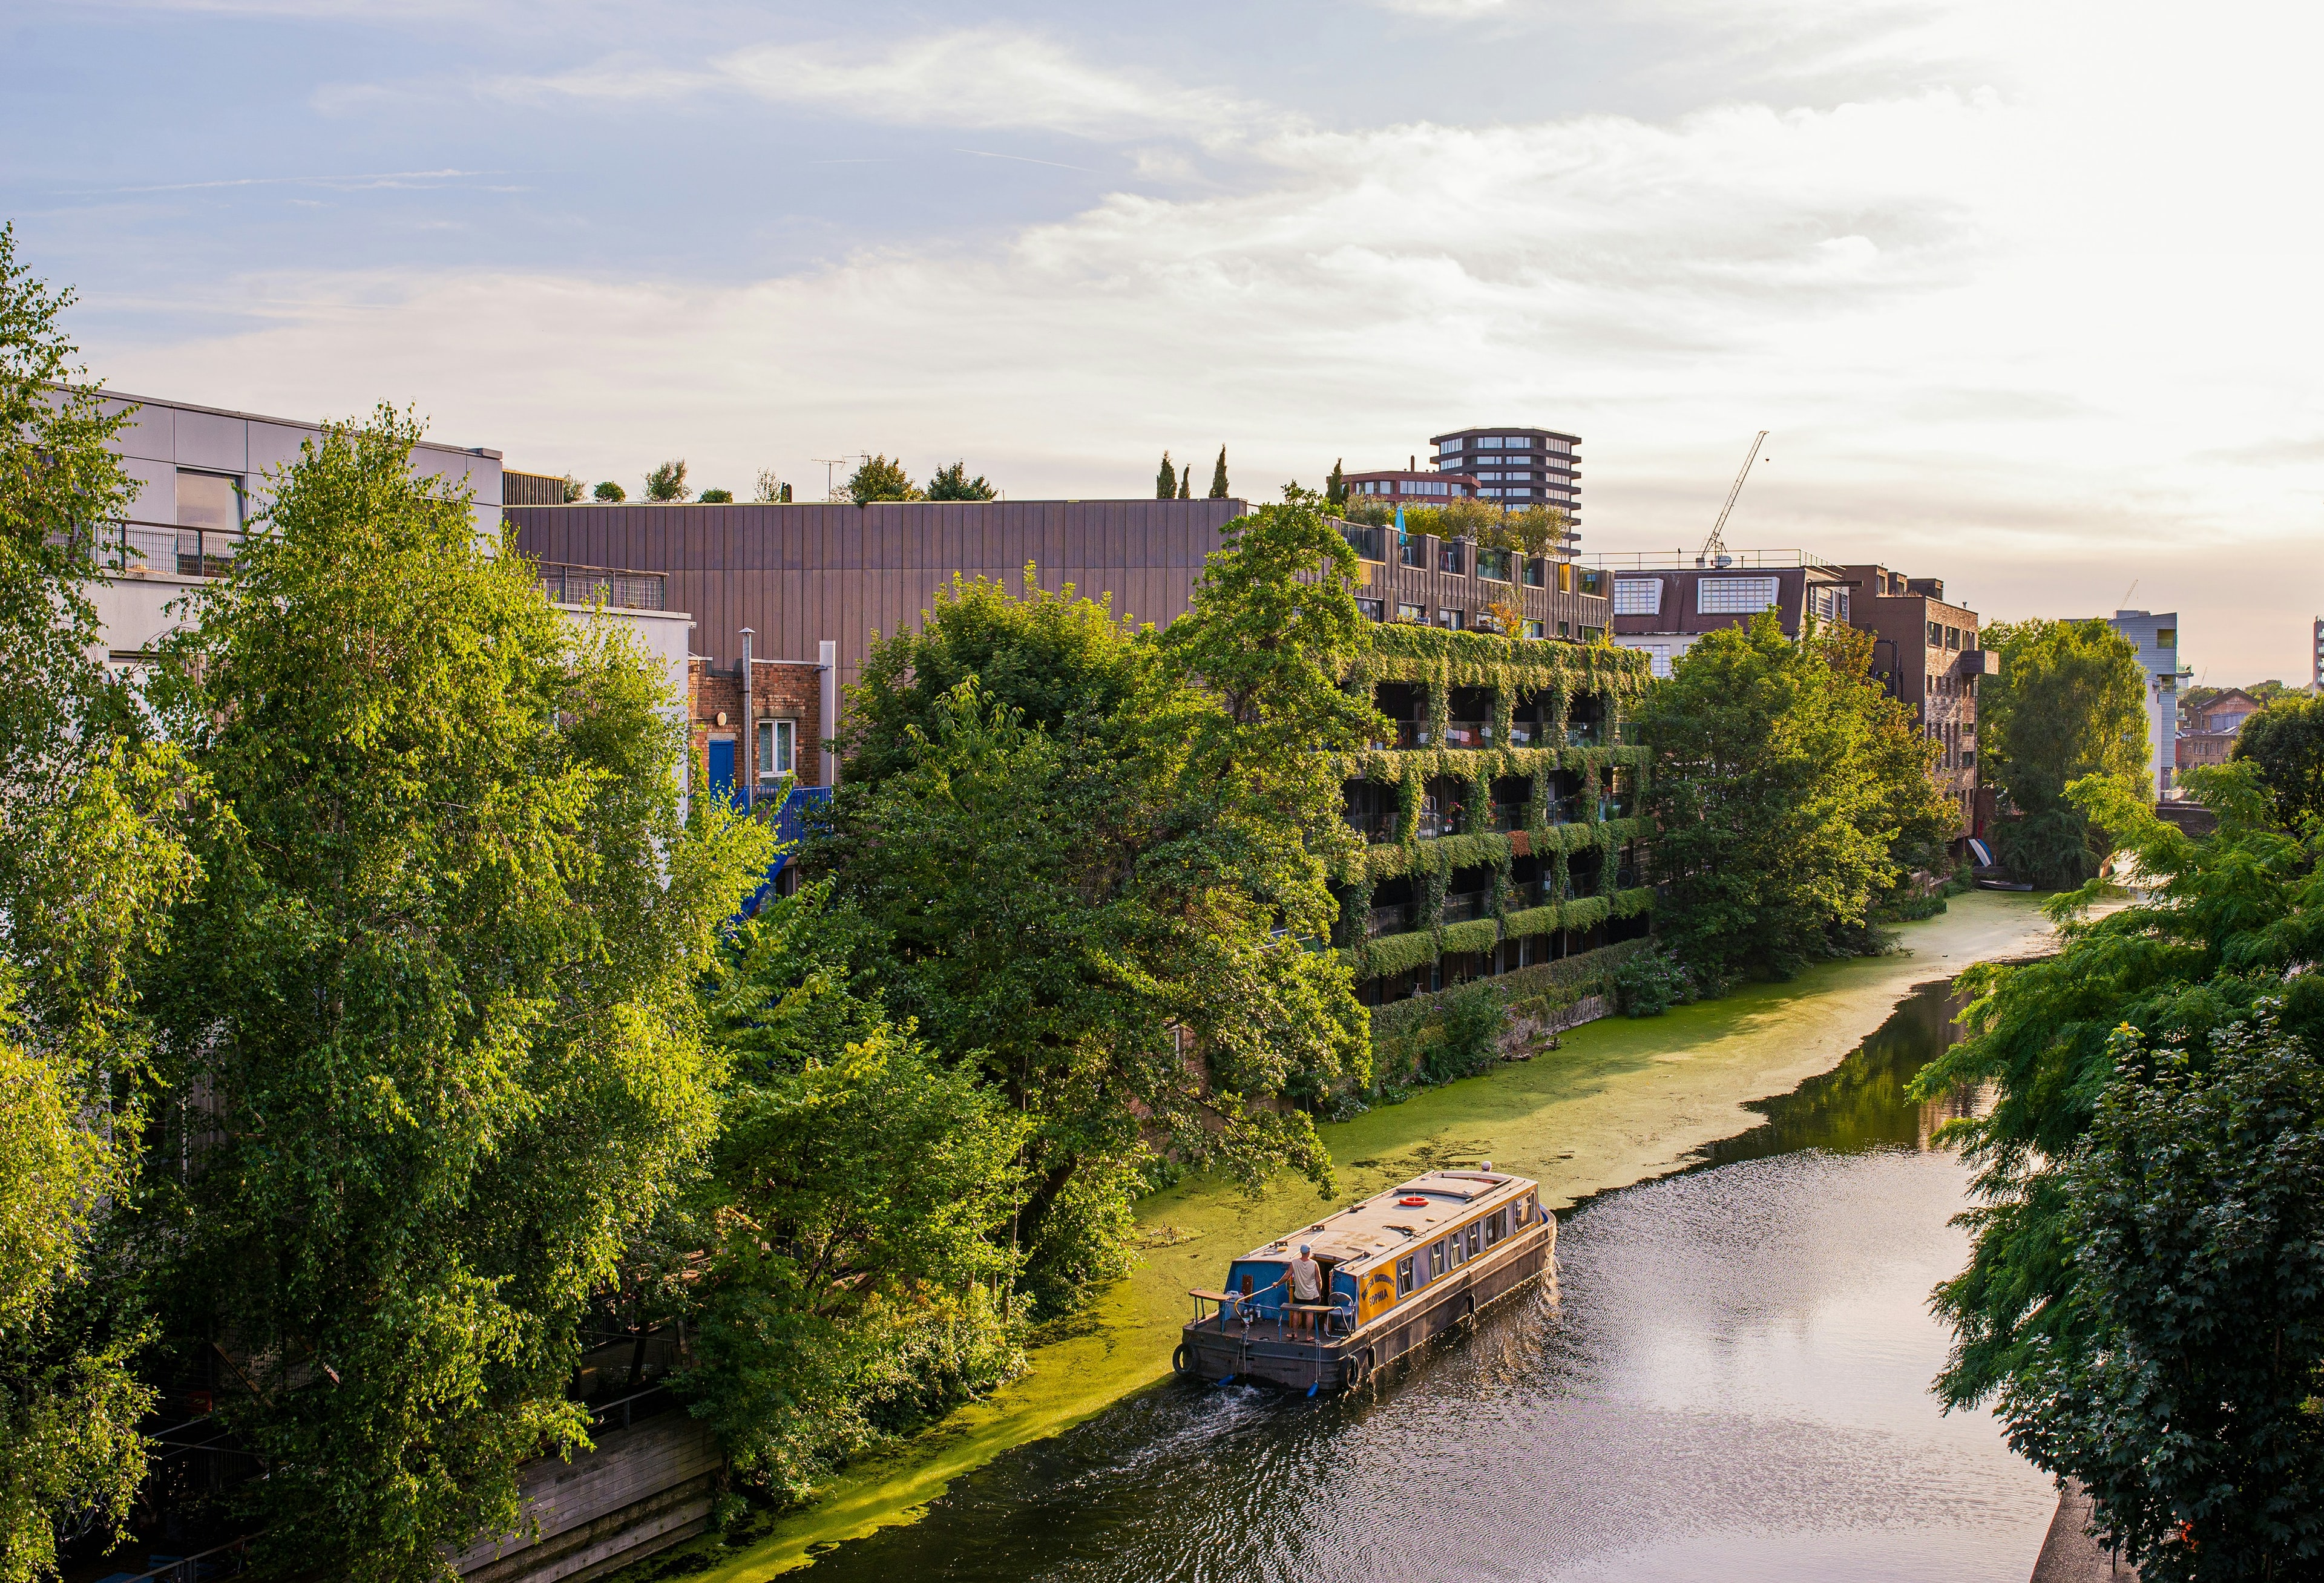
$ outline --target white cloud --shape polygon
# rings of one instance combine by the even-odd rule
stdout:
[[[1252,111],[1235,189],[1172,200],[1125,191],[990,253],[903,246],[733,288],[533,273],[281,277],[240,283],[248,333],[201,342],[90,349],[119,385],[289,415],[358,412],[381,397],[418,401],[447,439],[505,447],[512,465],[628,479],[676,453],[706,482],[740,486],[764,465],[820,487],[811,456],[899,449],[919,472],[960,455],[1020,496],[1140,493],[1162,446],[1204,458],[1223,439],[1240,491],[1403,459],[1444,427],[1513,419],[1571,428],[1585,436],[1584,543],[1603,549],[1697,544],[1753,429],[1775,431],[1728,537],[1937,575],[1992,617],[2106,610],[2134,576],[2154,608],[2181,607],[2191,656],[2217,676],[2295,672],[2319,595],[2306,548],[2324,478],[2312,266],[2324,221],[2295,201],[2291,152],[2316,146],[2319,110],[2288,88],[2301,52],[2206,71],[2159,42],[2085,41],[2100,57],[2060,77],[2042,35],[2016,64],[2042,91],[1929,91],[1792,112],[1731,103],[1662,125],[1603,115],[1508,126],[1403,125],[1343,133],[1282,126]],[[928,43],[730,74],[732,80],[833,107],[859,97],[884,117],[1144,138],[1210,124],[1220,100],[1116,77],[983,31],[947,45],[1010,76],[995,87]]]
[[[1163,134],[1211,135],[1234,132],[1273,113],[1221,90],[1181,87],[1156,77],[1096,66],[1044,35],[1009,27],[983,27],[916,36],[871,47],[835,42],[752,45],[687,68],[620,56],[559,74],[494,78],[485,87],[493,96],[521,99],[567,97],[620,101],[665,99],[723,91],[741,91],[767,102],[826,110],[851,119],[893,125],[1045,131],[1090,138],[1125,138]]]

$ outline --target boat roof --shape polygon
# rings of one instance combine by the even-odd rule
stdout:
[[[1457,1223],[1464,1223],[1477,1212],[1520,1197],[1538,1185],[1534,1180],[1505,1173],[1473,1171],[1432,1171],[1366,1199],[1313,1225],[1253,1249],[1245,1259],[1290,1257],[1303,1241],[1310,1246],[1314,1256],[1357,1270],[1378,1260],[1399,1257],[1412,1244],[1425,1245]],[[1408,1206],[1398,1201],[1406,1197],[1425,1198],[1425,1205]]]

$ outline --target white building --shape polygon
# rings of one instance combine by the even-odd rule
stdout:
[[[2107,622],[2116,632],[2137,646],[2140,664],[2146,674],[2150,780],[2158,801],[2172,792],[2178,718],[2178,682],[2191,673],[2181,666],[2177,613],[2119,610]]]
[[[297,460],[301,442],[320,435],[320,425],[156,399],[108,393],[109,410],[134,410],[113,444],[138,490],[126,519],[111,529],[111,541],[98,549],[109,575],[95,596],[107,661],[116,667],[141,663],[178,621],[166,607],[229,567],[251,522],[269,499],[269,474]],[[503,515],[502,453],[422,441],[412,454],[415,472],[471,488],[479,533],[496,533]],[[676,718],[683,718],[690,617],[659,609],[607,608],[600,618],[624,623],[666,674]],[[559,603],[576,621],[593,619],[588,603]]]

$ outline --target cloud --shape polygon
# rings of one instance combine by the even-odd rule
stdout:
[[[491,78],[484,92],[521,101],[567,97],[618,102],[657,101],[724,92],[742,93],[765,102],[828,111],[851,119],[891,125],[1044,131],[1093,139],[1229,133],[1278,115],[1222,90],[1180,87],[1148,74],[1118,71],[1093,64],[1044,35],[1010,28],[984,27],[920,35],[870,48],[844,42],[761,43],[721,55],[696,66],[672,66],[638,56],[615,57],[561,73]]]

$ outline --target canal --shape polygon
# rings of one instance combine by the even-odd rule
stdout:
[[[1985,1414],[1941,1415],[1926,1391],[1946,1344],[1925,1303],[1932,1285],[1961,1265],[1965,1170],[1931,1140],[1946,1110],[1911,1102],[1904,1086],[1951,1034],[1944,984],[1916,989],[1838,1066],[1754,1109],[1765,1120],[1701,1151],[1692,1169],[1590,1198],[1564,1219],[1559,1281],[1516,1294],[1360,1393],[1304,1400],[1255,1388],[1165,1382],[1051,1437],[1005,1451],[952,1482],[918,1520],[814,1551],[816,1579],[1224,1578],[2021,1579],[2028,1574],[2055,1500],[2046,1479],[2010,1454]]]

